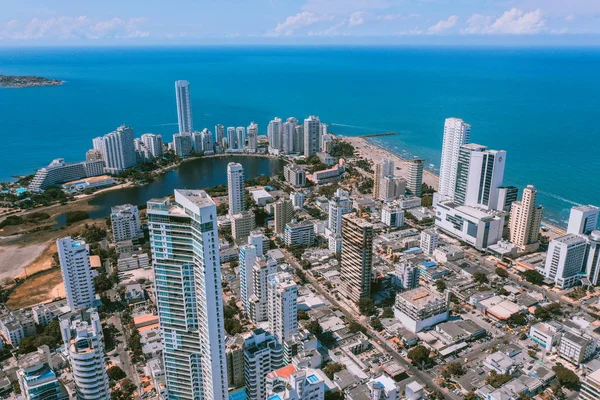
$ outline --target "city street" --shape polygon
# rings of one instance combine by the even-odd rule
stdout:
[[[114,325],[117,330],[122,333],[122,336],[116,338],[119,342],[114,350],[118,357],[120,362],[120,366],[126,374],[138,388],[138,394],[141,389],[141,383],[137,372],[130,359],[129,352],[125,349],[127,345],[126,342],[126,334],[121,322],[120,313],[116,313],[107,319],[107,323]]]

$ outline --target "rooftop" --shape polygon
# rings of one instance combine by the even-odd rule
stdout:
[[[414,306],[418,308],[422,307],[429,303],[433,301],[440,301],[444,299],[443,297],[425,287],[417,287],[416,289],[410,290],[399,294],[400,297],[408,302]]]

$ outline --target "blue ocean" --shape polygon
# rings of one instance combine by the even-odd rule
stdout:
[[[276,117],[319,115],[335,134],[355,135],[394,131],[399,135],[378,138],[378,142],[401,155],[417,155],[425,158],[434,172],[439,164],[444,119],[453,116],[462,118],[472,125],[472,142],[508,151],[505,184],[522,187],[532,183],[540,189],[539,202],[545,206],[544,220],[563,222],[574,204],[600,204],[600,123],[600,48],[529,48],[305,47],[143,47],[136,48],[0,48],[0,75],[37,75],[65,80],[63,86],[19,89],[0,89],[0,137],[3,151],[0,160],[0,180],[8,180],[12,175],[29,174],[58,156],[70,161],[82,160],[94,137],[111,131],[120,124],[131,125],[138,136],[149,131],[169,136],[176,131],[174,80],[185,79],[191,82],[194,123],[196,130],[222,123],[226,126],[245,126],[255,120],[264,134],[268,120]]]

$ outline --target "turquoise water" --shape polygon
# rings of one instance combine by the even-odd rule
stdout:
[[[332,132],[345,135],[398,131],[400,135],[377,139],[399,154],[403,150],[426,158],[436,169],[439,164],[443,122],[447,116],[461,117],[472,124],[472,141],[507,151],[506,183],[522,187],[531,182],[540,189],[540,202],[546,207],[545,220],[564,221],[572,204],[600,203],[599,158],[600,49],[366,48],[281,48],[267,47],[183,48],[0,49],[0,74],[33,74],[66,80],[64,86],[21,89],[0,89],[0,134],[3,150],[0,160],[0,181],[13,175],[30,173],[57,156],[71,161],[82,160],[94,137],[109,132],[122,123],[132,126],[137,134],[152,132],[169,136],[176,131],[176,113],[173,81],[186,78],[191,84],[195,127],[199,129],[221,123],[227,126],[245,126],[255,120],[264,134],[268,122],[273,116],[303,118],[313,113],[329,124]]]

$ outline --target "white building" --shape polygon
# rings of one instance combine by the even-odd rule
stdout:
[[[104,162],[102,159],[98,160],[86,160],[86,162],[70,163],[65,163],[64,158],[59,158],[53,160],[48,166],[38,169],[35,175],[28,186],[28,190],[32,192],[39,192],[49,187],[62,183],[88,177],[98,176],[104,174]]]
[[[295,137],[296,131],[296,127],[298,127],[298,121],[295,117],[291,117],[286,120],[283,126],[283,151],[287,154],[298,152],[300,151],[297,147]]]
[[[110,398],[109,381],[105,365],[104,342],[102,326],[98,312],[94,307],[86,310],[82,310],[61,316],[59,322],[64,345],[64,353],[68,358],[78,399],[90,399],[104,400]]]
[[[191,133],[179,133],[173,135],[173,150],[176,155],[180,157],[187,157],[191,155],[194,149],[192,137]]]
[[[87,308],[93,306],[95,302],[95,292],[93,282],[92,271],[89,258],[89,252],[86,243],[82,240],[74,240],[70,237],[66,237],[57,240],[58,257],[60,262],[68,306],[72,311],[82,308]]]
[[[506,215],[501,212],[483,210],[467,206],[459,206],[449,201],[437,203],[435,210],[435,226],[448,234],[466,242],[479,250],[483,250],[499,241],[502,237]]]
[[[303,208],[304,204],[305,195],[303,193],[297,192],[292,192],[294,193],[290,193],[290,199],[294,208]]]
[[[598,207],[591,205],[582,205],[571,208],[567,232],[575,235],[588,234],[597,229],[600,209]]]
[[[414,158],[408,161],[408,176],[406,188],[411,194],[417,197],[422,197],[422,189],[424,165],[425,159]]]
[[[447,320],[449,316],[449,302],[448,298],[449,292],[444,295],[436,293],[425,287],[418,287],[412,290],[397,294],[394,312],[395,317],[401,322],[404,327],[414,333],[419,332],[424,329],[432,327],[439,323]]]
[[[178,120],[179,133],[191,133],[193,130],[190,87],[189,82],[184,80],[177,80],[175,83]]]
[[[68,394],[59,381],[57,376],[53,369],[53,364],[48,346],[44,345],[39,347],[35,353],[30,353],[20,357],[18,361],[19,368],[16,373],[21,391],[21,396],[26,400],[65,400],[69,398]]]
[[[105,165],[105,171],[111,173],[117,173],[134,166],[137,162],[134,141],[134,133],[132,128],[122,125],[117,128],[116,130],[101,137],[93,139],[93,148],[101,151]]]
[[[572,234],[569,234],[552,240],[549,245],[545,264],[544,275],[549,279],[554,280],[557,286],[563,289],[571,287],[577,284],[581,279],[588,246],[587,241],[585,237]]]
[[[400,287],[405,290],[413,289],[417,287],[419,283],[419,274],[418,267],[409,261],[403,261],[395,265],[395,277],[396,285]]]
[[[371,394],[370,399],[375,400],[399,400],[400,398],[401,390],[393,379],[388,375],[384,373],[379,376],[371,378],[367,385],[370,390]]]
[[[262,247],[262,243],[256,245],[248,243],[239,247],[240,286],[241,298],[245,312],[250,313],[250,299],[254,293],[253,288],[254,288],[252,270],[258,256],[262,254],[262,249],[257,246]]]
[[[394,160],[385,159],[380,162],[375,164],[374,169],[374,183],[373,190],[372,194],[374,199],[379,199],[380,195],[381,187],[383,178],[387,176],[394,176]]]
[[[398,228],[404,225],[404,210],[396,203],[387,203],[382,206],[381,215],[381,222],[392,228]]]
[[[247,210],[234,214],[230,216],[231,224],[232,237],[236,240],[244,239],[248,237],[251,231],[255,229],[256,225],[255,220],[255,216],[254,212]]]
[[[278,155],[283,146],[283,127],[282,118],[277,117],[269,122],[267,129],[267,135],[269,146],[269,153]]]
[[[582,384],[579,395],[579,399],[584,400],[600,400],[600,369],[599,369],[588,375],[583,379]]]
[[[552,321],[548,322],[540,322],[530,327],[529,337],[534,341],[543,347],[544,347],[544,351],[549,352],[558,344],[562,335],[562,327],[558,324]]]
[[[214,146],[212,133],[206,128],[202,130],[201,135],[201,139],[202,151],[203,151],[205,155],[213,154],[214,152]]]
[[[319,117],[315,116],[310,116],[304,120],[304,128],[303,132],[304,136],[304,155],[307,157],[314,155],[320,151],[320,146],[321,124]]]
[[[341,234],[342,226],[342,216],[352,211],[352,205],[349,197],[344,194],[340,193],[338,189],[338,192],[333,198],[329,200],[328,227],[330,231],[336,234]]]
[[[292,221],[294,210],[291,200],[287,199],[281,199],[273,204],[274,213],[274,218],[275,232],[280,235],[284,233],[286,224]]]
[[[300,124],[294,127],[294,136],[293,140],[294,144],[294,151],[301,154],[304,154],[304,124]]]
[[[285,273],[279,273],[268,277],[268,294],[269,298],[268,309],[268,318],[270,326],[270,330],[281,344],[292,337],[292,335],[298,331],[297,314],[297,306],[298,290],[291,274]]]
[[[236,149],[241,150],[243,150],[245,145],[246,137],[246,131],[245,127],[237,127],[236,130]]]
[[[138,208],[136,205],[126,204],[124,205],[115,206],[111,208],[111,225],[114,243],[117,243],[122,241],[129,240],[136,242],[141,238],[143,238],[143,232],[141,226]]]
[[[454,199],[454,192],[456,184],[456,178],[459,155],[460,147],[469,142],[471,126],[461,119],[455,118],[449,118],[445,120],[442,153],[440,167],[439,194],[443,197],[450,199]]]
[[[454,190],[454,202],[459,205],[465,205],[475,207],[480,207],[486,209],[494,209],[497,207],[499,195],[499,189],[502,185],[504,174],[504,170],[506,155],[506,151],[489,150],[484,146],[476,144],[465,144],[460,147],[456,175],[456,184]]]
[[[228,198],[229,202],[229,214],[231,215],[239,213],[245,210],[245,179],[244,170],[241,164],[230,162],[227,167]]]
[[[393,175],[390,175],[381,177],[379,188],[379,195],[378,199],[384,202],[389,202],[398,199],[405,194],[406,186],[406,180],[402,178],[398,177],[394,177]]]
[[[439,238],[439,233],[434,229],[428,229],[421,232],[420,241],[420,248],[422,249],[423,253],[429,256],[432,256],[434,251],[438,246]]]
[[[325,383],[322,377],[316,370],[309,368],[298,369],[292,363],[286,366],[270,372],[266,377],[267,397],[270,400],[323,400],[325,395]]]
[[[149,200],[147,209],[153,264],[156,299],[160,327],[164,345],[163,353],[168,399],[187,399],[226,400],[228,395],[228,383],[225,353],[225,338],[216,205],[209,195],[201,190],[190,190],[176,189],[174,203],[168,198]]]
[[[252,268],[252,294],[249,298],[249,316],[252,321],[257,324],[264,321],[268,321],[269,317],[269,287],[268,285],[270,277],[277,273],[277,262],[269,257],[259,256],[256,260]]]
[[[163,140],[161,135],[156,134],[146,133],[141,136],[142,142],[148,150],[152,158],[158,158],[163,156]]]
[[[596,286],[600,281],[600,230],[595,230],[590,233],[588,238],[589,246],[589,250],[587,254],[587,258],[585,268],[584,268],[586,276],[589,280],[592,285]]]
[[[235,150],[236,148],[237,143],[236,132],[235,127],[228,127],[227,130],[227,137],[228,149],[231,150]]]
[[[224,139],[226,139],[225,132],[225,127],[221,124],[217,124],[215,127],[215,142],[218,147],[219,145],[219,149],[221,153],[223,151],[227,148],[224,145]]]
[[[255,122],[251,122],[249,126],[247,128],[247,148],[248,152],[253,153],[255,153],[257,149],[258,126]]]
[[[286,246],[299,247],[306,247],[311,246],[314,242],[315,238],[314,225],[309,221],[304,221],[299,223],[290,223],[286,224],[284,235],[284,242]]]
[[[265,379],[268,373],[283,366],[283,346],[276,340],[274,336],[262,329],[256,329],[249,338],[245,340],[244,347],[244,356],[245,378],[246,393],[249,400],[262,400],[266,399],[266,384]]]
[[[591,358],[596,350],[596,343],[593,339],[575,335],[567,331],[561,338],[558,350],[559,356],[577,366]]]
[[[306,171],[301,167],[293,163],[289,163],[284,166],[284,175],[286,182],[295,187],[304,187],[306,184]]]

